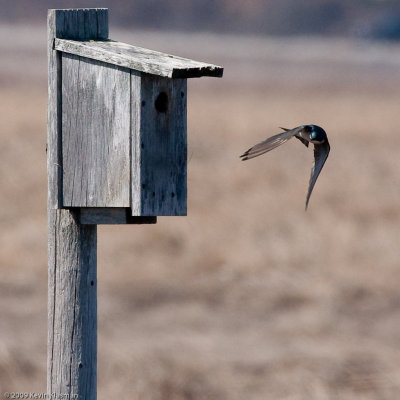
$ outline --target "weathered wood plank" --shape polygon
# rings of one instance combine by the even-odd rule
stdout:
[[[155,224],[157,221],[157,217],[153,216],[148,217],[146,216],[131,216],[131,212],[129,208],[80,208],[80,224],[97,224],[95,225],[103,224]]]
[[[116,66],[68,54],[62,54],[62,113],[63,117],[62,130],[63,166],[63,207],[130,207],[130,201],[130,76],[129,70]]]
[[[186,79],[171,79],[152,76],[152,75],[132,73],[131,77],[132,101],[132,120],[131,124],[132,134],[132,215],[142,216],[169,215],[186,215],[187,209],[187,111],[186,106],[187,84]]]
[[[97,33],[96,40],[108,40],[109,36],[108,12],[108,9],[102,9],[101,11],[97,9],[97,10],[92,12],[97,16]]]
[[[58,10],[54,9],[48,11],[48,18],[47,22],[48,30],[47,46],[48,52],[48,99],[47,154],[48,182],[48,206],[55,209],[62,207],[62,160],[61,137],[61,93],[60,89],[61,81],[61,54],[54,49],[54,42],[55,38],[71,39],[78,40],[108,40],[108,9],[102,9]]]
[[[126,224],[126,208],[81,208],[79,218],[81,224]]]
[[[97,255],[96,251],[97,231],[96,225],[81,225],[77,220],[77,216],[68,210],[57,210],[49,209],[48,220],[49,234],[48,249],[49,253],[48,266],[48,370],[47,393],[69,394],[71,399],[75,397],[90,400],[96,400],[97,326],[97,284],[96,271]]]
[[[86,41],[84,42],[71,40],[55,39],[55,49],[63,52],[81,56],[147,73],[164,77],[175,78],[189,78],[207,76],[222,77],[223,73],[223,68],[219,66],[213,65],[163,53],[115,41]]]
[[[104,8],[83,8],[81,9],[59,9],[49,10],[48,14],[54,14],[60,21],[55,37],[58,38],[83,41],[88,40],[108,40],[108,9]]]

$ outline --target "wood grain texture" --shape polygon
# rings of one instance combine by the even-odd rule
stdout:
[[[57,23],[55,38],[84,41],[87,40],[108,40],[108,9],[102,8],[83,8],[81,9],[57,9],[49,10],[48,15],[54,16],[58,22]]]
[[[115,41],[87,41],[83,42],[70,40],[55,39],[55,49],[63,52],[77,55],[97,60],[143,72],[163,77],[176,78],[189,78],[207,76],[222,77],[223,73],[223,68],[215,65],[184,58],[163,53]]]
[[[131,212],[130,208],[81,208],[79,214],[79,219],[81,224],[149,224],[155,224],[157,221],[157,217],[153,216],[148,217],[146,216],[131,216]]]
[[[63,206],[68,207],[129,207],[130,203],[130,71],[124,68],[68,54],[62,54],[62,120]]]
[[[48,179],[48,206],[54,209],[62,207],[62,160],[61,137],[61,93],[60,89],[61,85],[61,54],[54,49],[54,42],[55,38],[71,39],[78,40],[87,40],[91,39],[100,40],[108,40],[108,9],[81,9],[79,10],[48,10],[47,26],[48,32],[47,40],[48,58],[48,113],[47,136],[47,157]]]
[[[96,400],[97,352],[97,285],[96,270],[97,256],[96,252],[97,230],[96,225],[80,225],[76,215],[68,210],[50,210],[48,216],[49,236],[48,251],[48,350],[47,393],[69,394],[71,399],[76,394],[81,399]]]
[[[132,135],[132,206],[132,215],[142,216],[169,215],[186,215],[187,209],[187,115],[186,99],[187,93],[187,79],[172,79],[157,77],[152,75],[132,73],[131,77],[132,101],[132,119],[131,123]]]

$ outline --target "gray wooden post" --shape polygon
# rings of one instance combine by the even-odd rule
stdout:
[[[97,225],[81,225],[74,213],[68,210],[49,210],[48,224],[49,228],[48,303],[48,348],[47,393],[55,393],[59,395],[70,395],[62,398],[96,399],[97,367],[97,301],[96,258]]]
[[[47,143],[48,167],[48,341],[47,392],[87,400],[96,399],[97,373],[97,301],[96,258],[97,225],[81,225],[78,211],[71,211],[67,209],[57,209],[62,207],[62,191],[60,187],[62,180],[62,169],[60,136],[62,110],[60,98],[60,54],[54,50],[54,38],[59,38],[79,40],[98,39],[108,39],[108,12],[102,8],[88,10],[49,10],[48,17],[49,97],[48,102],[48,138]]]

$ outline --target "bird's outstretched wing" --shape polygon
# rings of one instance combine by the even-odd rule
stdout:
[[[290,130],[283,128],[280,129],[284,129],[284,132],[273,136],[259,143],[252,147],[240,156],[243,161],[256,157],[276,148],[284,143],[290,139],[298,132],[298,128],[292,129]]]
[[[314,144],[314,163],[311,172],[307,197],[306,200],[306,211],[308,206],[308,205],[311,194],[317,179],[322,169],[329,154],[330,150],[330,146],[328,140],[325,140],[325,142],[321,144]]]

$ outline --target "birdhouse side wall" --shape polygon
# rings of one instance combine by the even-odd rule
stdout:
[[[62,53],[62,165],[63,207],[130,207],[130,69],[73,55]]]

